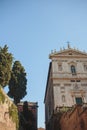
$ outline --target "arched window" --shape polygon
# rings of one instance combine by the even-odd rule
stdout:
[[[62,71],[62,64],[58,64],[58,70],[61,71]]]
[[[87,71],[87,65],[84,65],[84,70]]]
[[[72,74],[76,74],[76,69],[74,65],[71,65],[71,72]]]
[[[65,102],[65,95],[62,95],[62,102]]]

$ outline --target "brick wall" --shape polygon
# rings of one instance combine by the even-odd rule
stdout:
[[[86,106],[85,108],[82,106],[77,106],[73,109],[74,110],[69,112],[68,110],[68,112],[63,114],[60,120],[61,130],[87,130],[87,110]]]

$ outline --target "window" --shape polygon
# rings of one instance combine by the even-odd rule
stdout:
[[[72,55],[72,53],[69,53],[69,55]]]
[[[84,70],[87,71],[87,65],[84,65]]]
[[[62,71],[62,64],[58,64],[58,70],[61,71]]]
[[[74,65],[72,65],[71,68],[71,72],[73,75],[76,74],[76,70]]]
[[[80,82],[80,80],[76,80],[76,82]]]
[[[63,86],[61,86],[61,90],[65,90],[65,87]]]
[[[65,95],[62,95],[62,102],[65,102]]]
[[[75,80],[71,80],[71,82],[75,82]]]
[[[76,103],[77,105],[81,105],[82,103],[82,98],[81,97],[77,97],[76,99]]]
[[[65,88],[66,87],[62,86],[61,86],[60,90],[61,88],[61,93],[65,93]]]

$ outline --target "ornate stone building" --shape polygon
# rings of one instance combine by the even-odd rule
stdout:
[[[71,107],[76,104],[80,104],[87,103],[87,53],[80,51],[76,49],[71,48],[69,44],[67,49],[60,50],[59,52],[53,51],[49,56],[50,59],[48,75],[46,88],[44,101],[45,105],[45,116],[46,130],[48,130],[48,128],[47,127],[50,121],[50,117],[51,118],[54,111],[56,109],[59,107],[65,106],[67,107]]]

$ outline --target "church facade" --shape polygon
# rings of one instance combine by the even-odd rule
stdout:
[[[76,104],[82,104],[87,103],[87,53],[81,51],[70,47],[70,45],[68,45],[67,49],[60,50],[59,52],[54,51],[49,55],[49,59],[51,60],[49,64],[49,67],[47,81],[45,95],[44,101],[45,105],[45,118],[46,130],[47,130],[47,126],[53,113],[56,108],[64,106],[67,107],[71,107]]]

